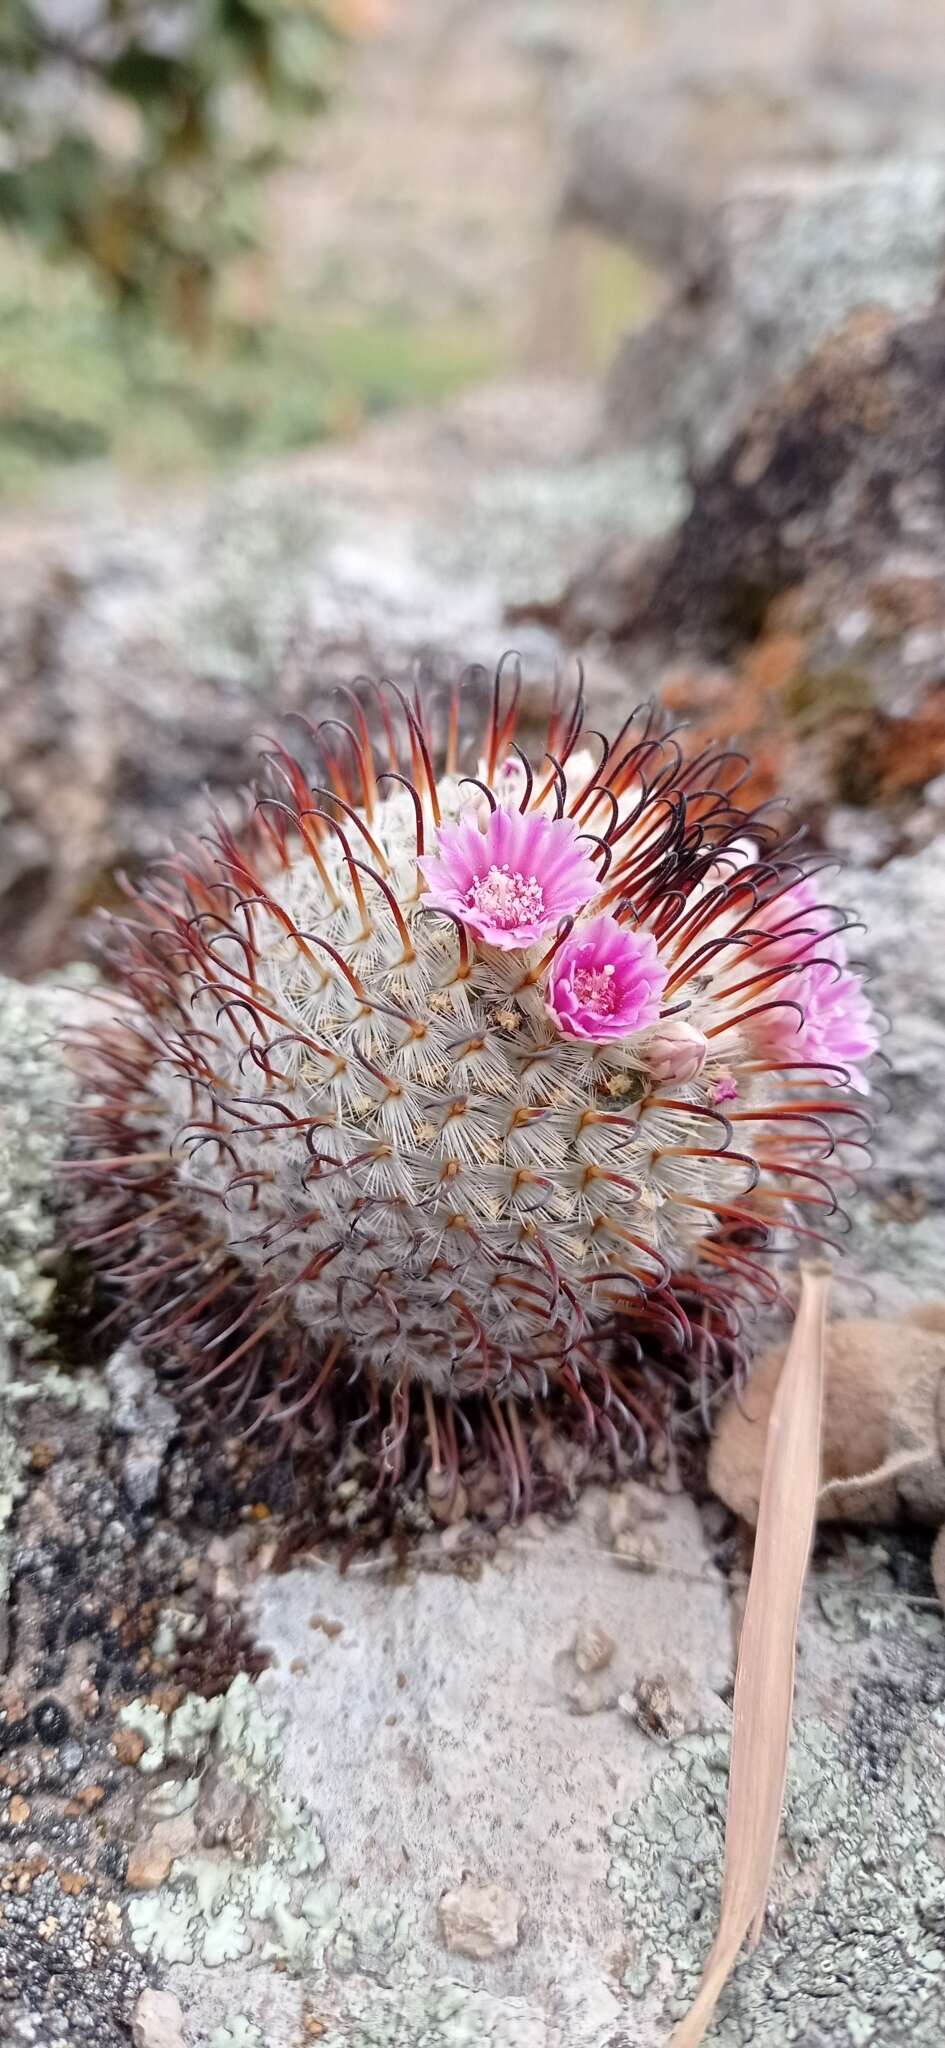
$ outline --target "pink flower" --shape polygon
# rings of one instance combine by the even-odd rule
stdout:
[[[843,964],[846,956],[835,913],[822,900],[814,877],[804,876],[759,910],[751,920],[752,924],[776,936],[765,946],[762,958],[766,964],[777,965],[792,960],[801,960],[815,952]]]
[[[670,1017],[656,1031],[646,1047],[645,1058],[648,1073],[655,1084],[674,1083],[685,1083],[695,1078],[704,1064],[708,1051],[708,1042],[703,1032],[682,1019]]]
[[[435,853],[422,857],[418,863],[427,883],[426,907],[451,912],[483,942],[507,950],[529,947],[558,925],[560,920],[584,908],[599,888],[597,872],[579,840],[576,822],[499,808],[492,812],[483,830],[468,819],[438,828]]]
[[[567,1036],[599,1041],[619,1039],[657,1022],[668,971],[660,960],[654,938],[648,932],[627,930],[605,913],[571,934],[558,950],[551,964],[546,992],[547,1005],[560,1031]]]
[[[769,1013],[764,1021],[764,1035],[770,1049],[790,1060],[821,1062],[846,1069],[851,1085],[862,1093],[869,1093],[869,1083],[859,1071],[859,1063],[869,1058],[879,1043],[870,1003],[859,976],[843,964],[819,958],[783,981],[784,1002],[799,1003],[804,1013],[800,1021],[795,1010],[786,1007]]]

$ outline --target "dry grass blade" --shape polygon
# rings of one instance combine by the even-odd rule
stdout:
[[[671,2048],[699,2048],[720,1996],[749,1928],[754,1942],[760,1934],[780,1827],[793,1701],[797,1625],[814,1524],[819,1482],[824,1350],[829,1273],[818,1269],[803,1269],[799,1308],[771,1410],[767,1435],[754,1555],[737,1664],[720,1925],[692,2009],[672,2036]]]

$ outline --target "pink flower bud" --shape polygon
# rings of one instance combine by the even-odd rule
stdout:
[[[695,1078],[704,1064],[708,1050],[708,1041],[701,1031],[685,1021],[669,1019],[654,1034],[647,1047],[646,1062],[651,1078],[658,1084],[688,1082]]]

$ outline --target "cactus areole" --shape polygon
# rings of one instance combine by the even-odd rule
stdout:
[[[690,757],[649,711],[634,713],[610,741],[583,729],[582,692],[552,707],[547,735],[527,748],[516,743],[519,669],[507,660],[482,698],[477,733],[465,740],[478,677],[469,671],[442,697],[385,683],[348,689],[320,725],[305,723],[303,763],[274,740],[240,834],[215,815],[205,836],[135,890],[130,915],[109,925],[113,992],[83,1051],[88,1081],[72,1167],[92,1194],[83,1232],[113,1281],[133,1296],[136,1335],[184,1386],[212,1398],[226,1424],[330,1448],[357,1439],[379,1485],[425,1485],[449,1501],[487,1468],[504,1511],[552,1497],[567,1467],[566,1446],[640,1458],[664,1440],[675,1408],[701,1400],[742,1362],[746,1312],[777,1295],[775,1254],[798,1235],[828,1236],[863,1145],[863,1065],[876,1043],[868,1002],[846,956],[845,914],[823,903],[814,873],[737,804],[742,758],[714,748]]]

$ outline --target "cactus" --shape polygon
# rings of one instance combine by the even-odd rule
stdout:
[[[813,875],[776,847],[772,828],[737,807],[741,758],[715,749],[689,759],[649,712],[633,713],[610,744],[582,731],[582,700],[553,706],[543,748],[517,745],[518,672],[499,665],[481,741],[464,764],[460,735],[475,679],[460,678],[441,710],[389,684],[345,693],[347,715],[306,726],[315,772],[273,741],[246,828],[238,835],[216,814],[210,836],[139,887],[129,917],[110,921],[111,1015],[83,1043],[89,1082],[72,1164],[93,1199],[82,1233],[114,1283],[134,1294],[138,1336],[230,1422],[331,1442],[361,1429],[387,1482],[425,1477],[431,1496],[454,1504],[470,1471],[488,1465],[512,1511],[554,1493],[561,1435],[639,1458],[663,1439],[682,1388],[702,1396],[743,1362],[746,1313],[778,1293],[769,1255],[794,1234],[823,1231],[860,1143],[864,1116],[849,1096],[876,1041],[867,1001],[844,955],[844,915],[821,904]]]

